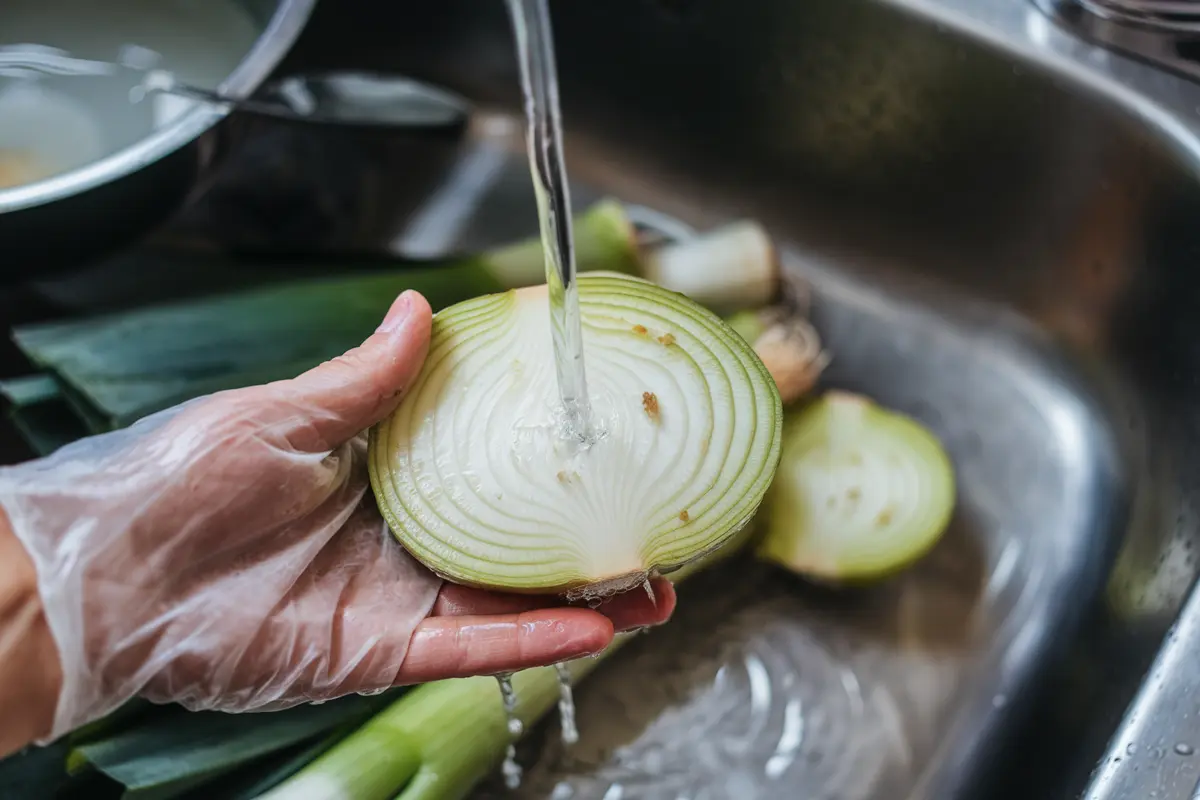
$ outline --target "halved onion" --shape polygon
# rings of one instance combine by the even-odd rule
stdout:
[[[882,408],[866,398],[843,392],[830,392],[789,416],[785,424],[780,465],[764,507],[766,528],[756,547],[759,556],[805,575],[838,581],[857,581],[884,575],[906,566],[928,551],[945,531],[954,508],[956,490],[952,463],[937,438],[913,419]]]
[[[778,464],[783,410],[772,377],[746,341],[716,315],[682,295],[637,278],[596,271],[579,277],[587,378],[597,440],[584,449],[562,435],[545,285],[479,297],[447,308],[436,315],[429,354],[423,370],[396,411],[371,431],[369,460],[372,485],[382,513],[400,542],[431,570],[457,583],[513,591],[592,597],[624,590],[642,583],[650,574],[669,572],[721,546],[751,518],[759,506]]]

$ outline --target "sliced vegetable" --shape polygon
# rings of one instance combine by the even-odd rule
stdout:
[[[757,546],[758,555],[804,575],[837,581],[857,581],[884,575],[906,566],[928,551],[945,531],[954,508],[956,487],[952,463],[937,438],[912,418],[882,408],[866,398],[843,392],[830,392],[786,419],[779,470],[764,505],[765,531]]]
[[[747,343],[721,319],[685,297],[640,279],[607,272],[579,277],[590,398],[600,436],[583,450],[561,435],[546,286],[475,298],[437,314],[426,365],[394,414],[371,430],[369,458],[371,481],[381,511],[404,546],[432,570],[458,583],[508,590],[594,596],[628,589],[655,573],[666,573],[721,545],[750,519],[760,504],[778,462],[782,414],[779,394],[769,372]]]

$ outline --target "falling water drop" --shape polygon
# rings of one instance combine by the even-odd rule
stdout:
[[[523,732],[523,725],[521,721],[516,715],[516,694],[513,686],[511,673],[505,673],[496,676],[500,691],[506,719],[506,724],[508,731],[512,737],[519,737]]]
[[[502,767],[502,773],[504,777],[506,787],[511,790],[515,790],[519,788],[522,780],[522,769],[516,759],[516,750],[515,745],[510,744],[507,749],[504,761]]]
[[[516,758],[515,740],[520,737],[523,731],[523,725],[516,713],[516,694],[512,682],[512,674],[505,673],[496,676],[500,690],[505,716],[507,730],[512,738],[507,748],[502,768],[502,772],[506,785],[510,790],[519,788],[522,776],[522,770]]]
[[[566,664],[560,663],[555,665],[558,677],[560,695],[559,704],[561,735],[563,743],[569,746],[575,744],[579,739],[579,734],[576,722],[576,717],[570,671]]]

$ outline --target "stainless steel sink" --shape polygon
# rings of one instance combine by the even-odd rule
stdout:
[[[785,245],[788,264],[813,287],[814,316],[834,358],[826,384],[862,390],[925,421],[944,438],[957,464],[962,504],[945,544],[910,573],[869,591],[823,591],[744,560],[684,586],[677,620],[641,639],[580,689],[582,744],[560,753],[551,727],[522,753],[532,766],[521,797],[870,799],[1027,797],[1190,798],[1200,765],[1200,700],[1190,693],[1200,660],[1200,600],[1167,638],[1197,575],[1200,525],[1200,133],[1200,88],[1184,76],[1103,48],[1020,0],[599,0],[553,3],[573,187],[579,205],[606,192],[701,226],[744,215],[758,217]],[[413,248],[479,243],[533,230],[532,195],[513,126],[517,80],[502,2],[378,3],[355,0],[319,12],[313,24],[345,45],[323,52],[332,61],[401,69],[462,91],[493,108],[403,235]],[[368,12],[377,35],[361,38]]]

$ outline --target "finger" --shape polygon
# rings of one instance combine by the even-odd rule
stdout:
[[[558,608],[566,606],[559,597],[550,595],[519,595],[460,586],[456,584],[445,583],[433,608],[432,616],[458,616],[504,614],[515,614],[538,608]],[[654,578],[650,583],[650,593],[640,587],[612,597],[593,609],[597,613],[607,615],[616,631],[627,631],[631,628],[659,625],[671,618],[677,603],[673,585],[664,578]]]
[[[609,617],[616,631],[623,631],[662,624],[669,620],[676,606],[676,596],[674,588],[670,581],[662,578],[651,579],[653,598],[641,587],[617,595],[606,600],[594,610]]]
[[[502,616],[430,617],[418,626],[410,642],[408,652],[396,679],[398,685],[424,682],[448,678],[508,672],[556,663],[600,652],[611,643],[615,631],[608,618],[589,609],[559,608],[538,610]]]
[[[512,614],[543,608],[566,605],[561,598],[551,595],[525,595],[485,590],[449,583],[445,583],[442,588],[431,616],[474,616]]]
[[[454,616],[510,614],[542,608],[566,607],[561,598],[554,596],[522,595],[490,591],[448,583],[443,586],[432,612],[432,616]],[[674,611],[676,598],[673,585],[667,579],[657,578],[650,582],[653,598],[641,587],[608,598],[593,610],[610,618],[617,631],[662,624],[668,620]]]
[[[376,332],[359,346],[292,379],[278,382],[267,387],[288,413],[302,418],[316,437],[311,449],[320,450],[339,445],[386,417],[399,403],[405,390],[418,374],[428,349],[433,314],[427,301],[418,292],[406,291],[397,298]]]

